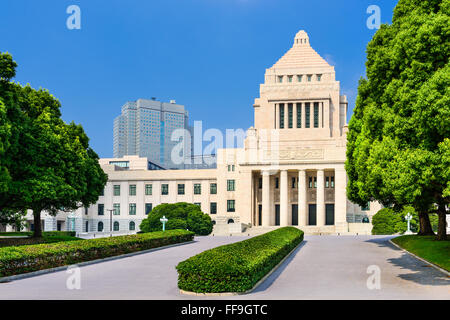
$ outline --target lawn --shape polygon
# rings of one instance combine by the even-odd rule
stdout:
[[[450,240],[444,241],[436,241],[434,236],[428,236],[406,235],[407,236],[402,236],[392,239],[392,241],[404,249],[430,262],[439,266],[448,271],[450,271]]]
[[[49,243],[53,243],[66,241],[83,240],[76,237],[70,232],[43,232],[42,238],[32,238],[32,232],[0,232],[0,237],[6,237],[4,238],[0,238],[0,247],[19,246],[28,245]],[[16,237],[23,237],[25,236],[28,238],[13,238]]]

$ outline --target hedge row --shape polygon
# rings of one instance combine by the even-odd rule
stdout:
[[[29,245],[44,244],[59,242],[68,241],[74,241],[82,239],[71,236],[63,235],[62,236],[58,235],[44,235],[40,238],[26,237],[28,238],[16,238],[12,237],[0,238],[0,247],[17,246]]]
[[[150,249],[167,245],[189,241],[193,240],[194,234],[195,233],[183,230],[172,230],[164,232],[157,232],[133,235],[63,242],[48,244],[42,244],[25,246],[0,248],[0,277],[24,273],[78,263],[97,259]]]
[[[257,282],[261,279],[269,272],[288,254],[303,240],[304,232],[298,229],[291,227],[286,227],[243,241],[211,249],[190,258],[178,264],[177,268],[178,274],[178,287],[183,290],[200,293],[244,292],[254,287]]]
[[[68,236],[75,237],[76,233],[75,231],[46,231],[41,233],[44,236]],[[9,236],[13,237],[20,236],[32,236],[34,232],[30,231],[25,231],[23,232],[0,232],[0,236]]]

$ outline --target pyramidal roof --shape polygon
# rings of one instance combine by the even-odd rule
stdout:
[[[296,34],[293,47],[284,54],[271,68],[293,68],[316,67],[331,67],[310,45],[308,34],[303,30],[301,30]]]

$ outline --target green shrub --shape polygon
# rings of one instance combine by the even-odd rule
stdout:
[[[45,231],[44,233],[43,231],[43,236],[53,237],[54,236],[63,236],[74,237],[76,236],[76,232],[74,231]],[[31,233],[32,235],[32,232]]]
[[[172,218],[174,219],[169,219],[167,223],[166,224],[166,229],[168,230],[181,229],[186,230],[187,228],[187,221],[179,218]]]
[[[418,232],[420,228],[419,219],[418,215],[414,208],[410,206],[405,206],[405,207],[397,211],[392,208],[384,208],[379,211],[373,216],[372,221],[373,226],[372,233],[374,235],[383,235],[402,234],[407,231],[407,222],[404,217],[410,212],[412,216],[412,220],[410,222],[410,227],[412,232]],[[430,220],[433,230],[437,231],[438,219],[437,214],[429,214]]]
[[[403,219],[399,213],[390,208],[383,208],[374,215],[372,219],[372,223],[373,227],[372,232],[373,235],[391,235],[396,233],[400,233],[402,229]]]
[[[213,228],[213,224],[209,215],[203,213],[198,205],[186,203],[178,203],[174,204],[162,204],[157,206],[149,213],[148,217],[141,222],[140,229],[145,232],[153,232],[162,230],[162,224],[160,220],[164,215],[168,220],[166,226],[166,230],[177,229],[183,228],[192,231],[198,235],[207,235],[211,233]],[[184,220],[184,224],[180,222]]]
[[[211,249],[190,258],[178,264],[177,268],[178,274],[178,287],[183,290],[200,293],[244,292],[250,289],[269,272],[288,254],[303,240],[304,231],[291,227],[286,227],[243,241]]]
[[[42,233],[43,237],[46,236],[68,236],[73,237],[77,236],[75,231],[46,231]],[[28,231],[23,231],[21,232],[0,232],[0,236],[9,236],[13,237],[18,236],[32,236],[34,232]]]
[[[31,237],[25,238],[4,238],[0,239],[0,247],[16,246],[31,245],[37,244],[52,243],[68,241],[76,241],[82,239],[74,237],[63,235],[61,236],[57,235],[53,235],[49,236],[43,235],[43,238],[35,238]]]
[[[25,246],[0,248],[0,277],[24,273],[67,265],[134,252],[192,240],[195,233],[184,230],[170,230],[172,231],[148,233],[136,235],[102,238],[46,244],[31,245]]]

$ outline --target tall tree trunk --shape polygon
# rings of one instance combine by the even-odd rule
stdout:
[[[435,235],[435,234],[432,228],[428,212],[419,211],[418,213],[419,219],[419,223],[420,227],[419,230],[418,235]]]
[[[42,237],[42,233],[41,216],[41,209],[33,209],[34,223],[34,232],[33,237],[36,238],[40,238]]]
[[[447,239],[446,232],[446,211],[445,204],[441,202],[441,203],[438,204],[438,211],[437,209],[438,215],[438,231],[437,240],[441,241],[445,241]]]

